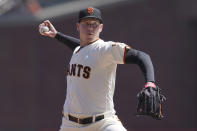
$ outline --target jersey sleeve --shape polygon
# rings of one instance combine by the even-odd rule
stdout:
[[[107,54],[106,59],[107,57],[108,61],[113,62],[111,63],[121,64],[125,64],[125,60],[126,50],[127,48],[131,48],[126,44],[117,42],[109,42],[106,48]]]

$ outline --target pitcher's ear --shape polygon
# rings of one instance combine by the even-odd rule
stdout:
[[[77,31],[79,31],[79,27],[80,25],[81,24],[77,23],[76,24]]]
[[[103,28],[104,25],[102,24],[101,23],[99,28],[100,32],[102,32]]]

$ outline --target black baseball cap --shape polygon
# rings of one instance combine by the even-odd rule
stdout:
[[[79,12],[79,17],[78,22],[82,22],[80,21],[87,18],[94,18],[99,20],[101,24],[102,22],[103,24],[103,21],[101,17],[101,11],[98,9],[93,7],[89,7],[85,9],[84,9]]]

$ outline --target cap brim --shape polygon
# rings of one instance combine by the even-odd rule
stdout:
[[[80,19],[79,20],[80,23],[81,21],[82,20],[90,18],[94,19],[99,20],[100,23],[103,23],[102,19],[101,19],[97,17],[91,16],[88,16],[84,17]]]

